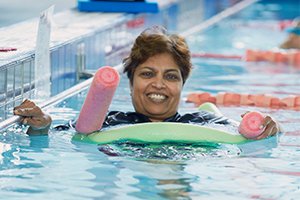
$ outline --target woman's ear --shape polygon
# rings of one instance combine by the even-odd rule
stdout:
[[[131,90],[130,94],[131,96],[133,87],[132,85],[130,80],[129,80],[130,92]]]
[[[130,79],[129,82],[130,89],[132,92],[132,85]]]

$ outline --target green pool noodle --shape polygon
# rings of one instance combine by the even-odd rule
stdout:
[[[170,142],[191,143],[198,143],[205,142],[216,143],[239,144],[247,142],[247,139],[241,135],[237,133],[233,133],[222,130],[192,124],[171,122],[150,122],[148,123],[142,123],[124,126],[100,132],[95,132],[87,134],[75,134],[73,138],[74,140],[100,144],[107,144],[120,139],[128,140],[137,142],[154,143]],[[211,103],[205,103],[200,106],[198,110],[207,110],[211,111],[215,113],[221,114],[215,105]]]

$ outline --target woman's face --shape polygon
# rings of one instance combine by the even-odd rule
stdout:
[[[137,112],[145,115],[152,121],[164,121],[164,119],[168,118],[176,114],[179,105],[182,87],[183,87],[183,81],[180,70],[179,66],[175,62],[172,56],[168,53],[163,53],[151,57],[145,62],[137,67],[134,74],[133,81],[133,85],[130,84],[130,86],[133,105],[136,111]]]

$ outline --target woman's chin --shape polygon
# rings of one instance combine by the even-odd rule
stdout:
[[[155,122],[156,121],[164,121],[164,119],[166,119],[170,117],[171,117],[176,114],[176,112],[173,114],[166,112],[162,112],[162,109],[158,109],[160,110],[148,110],[147,114],[146,115],[149,119],[154,119]],[[152,121],[154,121],[152,120],[150,120]]]

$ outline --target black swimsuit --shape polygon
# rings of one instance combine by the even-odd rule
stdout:
[[[178,112],[173,116],[164,120],[164,122],[168,122],[189,123],[197,123],[201,125],[208,123],[222,124],[225,125],[238,126],[237,122],[234,121],[221,115],[219,115],[209,111],[202,110],[194,113],[185,114],[181,116]],[[110,111],[107,115],[105,121],[104,121],[101,129],[109,127],[114,128],[112,127],[116,125],[135,124],[140,123],[151,122],[148,117],[142,114],[135,112],[126,112],[126,113],[118,111]],[[66,130],[71,128],[75,128],[76,123],[78,119],[75,119],[64,125],[57,125],[53,127],[56,130]]]

